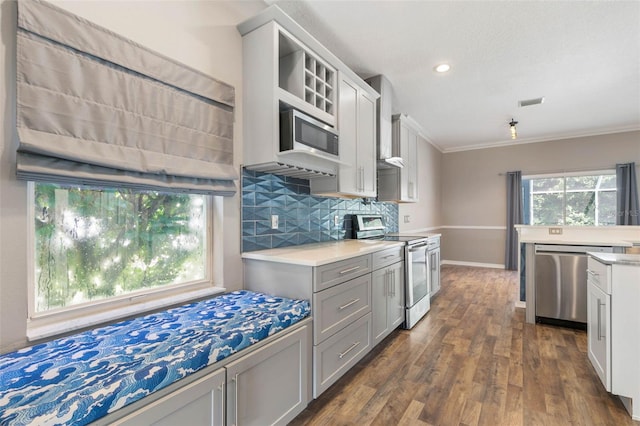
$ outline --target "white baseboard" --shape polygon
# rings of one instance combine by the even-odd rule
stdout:
[[[515,307],[517,308],[521,308],[525,309],[526,307],[526,302],[524,301],[516,301],[515,303]]]
[[[501,269],[505,269],[505,265],[503,264],[484,263],[474,262],[457,261],[451,260],[441,260],[441,264],[445,265],[449,265],[468,266],[484,268]]]

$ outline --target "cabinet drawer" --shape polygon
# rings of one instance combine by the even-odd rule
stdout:
[[[314,269],[314,291],[317,292],[347,281],[351,279],[365,274],[371,271],[371,255],[364,255],[321,266]]]
[[[320,345],[314,347],[314,398],[316,398],[337,380],[356,363],[369,352],[371,345],[370,339],[371,331],[371,313],[368,313],[351,325],[332,336]]]
[[[377,252],[372,254],[372,260],[373,270],[376,270],[400,261],[404,260],[404,246],[399,246]]]
[[[610,270],[608,266],[589,256],[588,261],[587,278],[588,282],[591,282],[598,287],[607,294],[611,294]]]
[[[367,274],[362,276],[320,292],[313,295],[314,325],[314,344],[318,344],[370,311],[371,309],[371,275]]]

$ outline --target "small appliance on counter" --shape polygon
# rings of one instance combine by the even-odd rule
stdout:
[[[405,321],[402,328],[410,329],[423,317],[428,313],[430,307],[431,288],[439,288],[439,248],[440,236],[429,237],[425,236],[401,235],[386,235],[383,215],[357,214],[353,216],[353,239],[380,239],[388,241],[405,242]],[[435,287],[431,280],[437,280]],[[435,262],[438,258],[437,264],[431,264]]]

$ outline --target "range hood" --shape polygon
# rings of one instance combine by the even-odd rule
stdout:
[[[377,126],[376,130],[377,146],[377,166],[379,169],[388,168],[401,168],[404,166],[403,159],[397,156],[393,156],[392,143],[392,111],[393,89],[388,79],[382,75],[378,75],[364,80],[381,95],[377,102]]]
[[[378,159],[377,164],[377,168],[403,168],[404,166],[404,162],[402,158],[403,157],[389,157],[382,159]]]

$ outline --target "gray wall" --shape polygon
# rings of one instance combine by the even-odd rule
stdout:
[[[569,139],[449,153],[443,154],[442,171],[442,234],[442,260],[504,265],[504,245],[506,221],[506,178],[498,174],[521,169],[524,174],[532,174],[613,169],[617,163],[636,162],[640,175],[640,131]]]
[[[236,106],[234,133],[234,160],[239,172],[242,158],[242,39],[235,27],[238,23],[254,15],[266,7],[263,1],[173,2],[107,1],[55,1],[57,5],[139,43],[232,85],[236,88]],[[27,246],[27,184],[15,179],[15,155],[16,143],[15,120],[15,55],[16,1],[0,0],[1,43],[0,98],[4,101],[0,105],[2,148],[0,158],[0,353],[26,345],[28,251]],[[242,263],[240,255],[240,193],[234,197],[225,199],[222,217],[224,230],[222,249],[218,251],[217,265],[224,265],[223,273],[215,282],[231,290],[242,288]]]

